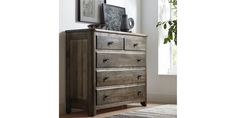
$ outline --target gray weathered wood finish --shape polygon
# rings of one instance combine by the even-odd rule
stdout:
[[[88,64],[87,60],[89,55],[87,53],[83,53],[88,51],[88,33],[80,32],[72,32],[68,35],[67,33],[66,38],[66,86],[66,111],[67,113],[71,112],[71,107],[76,106],[77,106],[81,108],[88,107],[84,104],[88,102],[79,102],[82,101],[86,101],[88,95],[87,92],[87,88],[86,84],[88,83],[87,78],[88,78],[87,74],[88,75],[87,71],[89,67]]]
[[[146,81],[147,77],[146,70],[146,35],[134,33],[120,32],[103,30],[91,29],[83,29],[79,30],[70,30],[66,31],[66,112],[70,113],[72,108],[76,108],[83,109],[87,111],[89,116],[93,116],[96,115],[96,110],[106,108],[118,106],[123,105],[134,102],[140,102],[144,107],[146,104]],[[131,46],[136,43],[139,45],[134,48]]]
[[[142,67],[146,65],[146,58],[145,53],[132,53],[122,52],[116,53],[112,52],[106,53],[108,52],[97,52],[97,66],[98,68],[103,67]]]
[[[112,103],[120,102],[124,101],[135,100],[139,99],[140,101],[143,100],[144,100],[145,92],[145,86],[137,86],[133,87],[127,87],[111,89],[103,90],[98,90],[97,93],[97,105],[102,105]]]
[[[125,50],[146,50],[146,39],[143,37],[128,36],[126,36],[125,41]]]
[[[145,69],[137,69],[121,70],[115,69],[107,71],[108,70],[104,69],[102,70],[97,70],[97,85],[98,87],[103,86],[121,85],[124,85],[138,83],[144,83],[146,79],[146,76]]]
[[[87,99],[87,90],[85,85],[87,84],[87,79],[85,79],[83,78],[87,78],[87,54],[81,52],[87,52],[87,40],[71,40],[70,43],[71,47],[70,48],[70,55],[77,55],[70,58],[71,67],[70,65],[70,72],[71,77],[73,77],[70,82],[71,88],[71,98],[74,98]]]
[[[97,49],[114,49],[112,50],[116,49],[121,50],[123,49],[123,37],[120,35],[109,34],[103,33],[97,33],[96,35],[97,45]]]

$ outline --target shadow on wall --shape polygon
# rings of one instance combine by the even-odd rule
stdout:
[[[65,104],[66,106],[65,97],[65,87],[66,85],[65,84],[66,72],[65,68],[66,64],[65,60],[66,62],[66,33],[64,32],[60,32],[59,35],[59,112],[60,114],[64,114],[65,112]]]
[[[79,14],[78,16],[79,12],[78,14],[79,9],[78,5],[79,7],[79,1],[81,0],[75,0],[75,22],[79,22]]]

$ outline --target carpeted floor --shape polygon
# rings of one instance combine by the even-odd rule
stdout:
[[[177,106],[175,105],[159,105],[161,106],[157,106],[149,108],[138,110],[136,111],[132,111],[116,115],[108,117],[105,118],[177,118]]]

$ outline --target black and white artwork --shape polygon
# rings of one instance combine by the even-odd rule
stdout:
[[[126,14],[125,12],[125,8],[112,5],[107,4],[103,4],[102,7],[102,13],[103,19],[102,17],[103,21],[101,21],[105,24],[106,24],[108,30],[120,31],[120,28],[122,19],[122,15]]]
[[[102,3],[106,3],[106,0],[79,0],[78,11],[79,15],[78,16],[79,21],[84,22],[99,23],[101,22],[101,7]]]
[[[82,10],[83,14],[82,15],[86,17],[96,18],[95,17],[95,0],[83,0],[82,6],[83,8],[82,7],[83,12]]]

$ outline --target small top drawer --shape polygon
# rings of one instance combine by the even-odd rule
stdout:
[[[125,50],[146,50],[146,39],[143,37],[130,36],[126,36],[128,37],[125,37]]]
[[[122,50],[123,48],[123,37],[119,35],[109,34],[98,34],[97,36],[96,34],[97,48],[98,49],[115,49]]]

